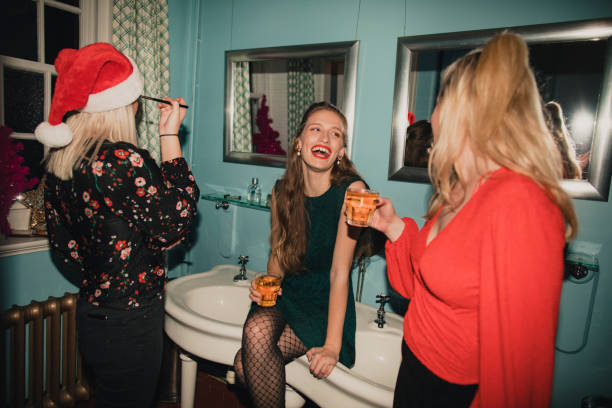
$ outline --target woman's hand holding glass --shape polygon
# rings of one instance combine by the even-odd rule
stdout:
[[[262,294],[258,291],[256,279],[253,279],[249,288],[249,297],[251,300],[259,305],[261,305],[262,298]],[[278,296],[282,295],[282,287],[281,287],[278,292]]]
[[[386,235],[389,240],[393,242],[399,238],[403,232],[404,224],[402,220],[397,214],[390,199],[385,197],[379,197],[376,202],[377,208],[370,221],[369,226],[380,231]]]

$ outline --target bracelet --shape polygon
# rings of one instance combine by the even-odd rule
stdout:
[[[159,136],[161,137],[168,136],[178,136],[178,134],[160,134]]]

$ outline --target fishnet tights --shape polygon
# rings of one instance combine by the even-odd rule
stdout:
[[[284,365],[307,352],[307,349],[284,320],[281,313],[276,308],[257,307],[247,317],[244,327],[242,341],[242,348],[237,352],[234,363],[234,367],[238,380],[248,388],[254,406],[268,408],[285,406],[285,370]]]

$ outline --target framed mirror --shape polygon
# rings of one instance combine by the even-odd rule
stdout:
[[[242,50],[226,51],[224,151],[224,161],[280,167],[285,167],[287,148],[296,132],[304,112],[311,103],[321,101],[331,102],[340,108],[347,118],[347,153],[350,157],[352,141],[359,41]]]
[[[442,72],[451,62],[473,49],[483,45],[493,36],[506,29],[523,36],[530,48],[530,62],[534,71],[543,102],[555,101],[561,106],[570,137],[573,142],[580,169],[575,179],[564,179],[561,184],[572,197],[586,199],[607,201],[610,186],[612,141],[612,18],[586,21],[526,26],[398,38],[398,44],[388,179],[428,183],[427,161],[422,158],[428,154],[426,148],[417,152],[418,144],[413,129],[419,121],[428,121],[433,111],[440,84]]]

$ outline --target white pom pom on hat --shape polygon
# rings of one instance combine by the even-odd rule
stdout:
[[[71,111],[92,112],[100,112],[107,111],[131,104],[141,95],[144,87],[144,80],[133,60],[119,51],[109,43],[95,43],[77,50],[73,49],[62,49],[55,60],[55,67],[58,74],[48,120],[38,125],[34,132],[37,140],[50,147],[64,147],[72,141],[72,135],[70,129],[62,120],[66,113]]]

